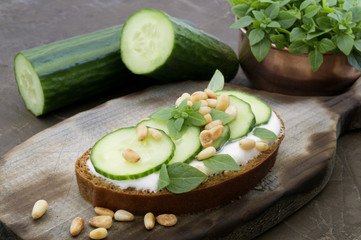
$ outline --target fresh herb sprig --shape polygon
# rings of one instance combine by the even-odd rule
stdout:
[[[244,28],[247,30],[247,34],[250,44],[252,53],[258,61],[262,61],[269,53],[272,42],[279,49],[287,48],[290,53],[297,54],[303,54],[308,53],[309,62],[313,71],[317,71],[323,62],[323,54],[329,52],[336,53],[342,53],[347,56],[348,61],[352,66],[361,71],[361,0],[307,0],[303,1],[297,0],[228,0],[232,6],[232,11],[239,20],[232,24],[230,27],[235,29]]]

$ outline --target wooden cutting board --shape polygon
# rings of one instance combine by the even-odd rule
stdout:
[[[358,128],[357,121],[360,117],[361,81],[359,80],[347,93],[332,97],[295,97],[263,92],[243,88],[242,90],[255,94],[271,105],[283,118],[286,128],[286,136],[280,148],[275,166],[262,182],[247,194],[234,202],[214,210],[192,215],[179,217],[176,227],[167,228],[158,225],[151,231],[145,230],[142,216],[137,217],[133,222],[115,222],[109,231],[108,239],[196,239],[208,237],[228,236],[228,238],[246,239],[257,236],[293,213],[320,192],[327,183],[333,168],[337,139],[353,122]],[[72,239],[69,233],[70,222],[77,216],[84,218],[86,222],[95,215],[92,206],[85,201],[78,192],[74,169],[75,160],[100,138],[115,129],[136,124],[139,120],[162,107],[170,106],[181,93],[202,90],[207,86],[207,82],[189,82],[158,86],[113,100],[91,110],[80,113],[52,127],[37,134],[12,150],[0,159],[0,221],[9,230],[20,239]],[[31,216],[32,205],[39,199],[46,199],[50,205],[47,213],[40,219],[34,221]],[[92,228],[88,223],[77,239],[87,239]],[[237,86],[228,84],[225,89],[242,89]]]

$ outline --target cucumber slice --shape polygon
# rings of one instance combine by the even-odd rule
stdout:
[[[121,128],[101,138],[94,146],[91,152],[90,159],[96,171],[105,177],[116,180],[135,179],[146,176],[160,169],[162,164],[171,160],[174,154],[175,146],[169,136],[162,131],[162,137],[160,140],[156,140],[149,135],[144,141],[138,141],[136,133],[136,127],[130,127],[128,128]],[[141,157],[139,161],[135,163],[131,163],[124,159],[122,155],[123,150],[129,148],[133,150]]]
[[[269,120],[270,119],[272,110],[271,110],[270,106],[257,97],[253,95],[243,92],[239,91],[225,90],[220,90],[222,91],[217,91],[217,94],[224,94],[236,96],[238,98],[250,104],[253,113],[254,113],[256,120],[255,126],[260,126],[258,125],[266,124]]]
[[[175,149],[173,158],[169,161],[169,165],[176,162],[183,162],[187,163],[194,159],[196,155],[202,148],[199,138],[200,132],[200,127],[190,126],[180,139],[175,139],[171,138],[175,144]],[[150,127],[163,130],[166,134],[168,131],[166,121],[167,120],[150,119],[148,120],[144,120],[138,124],[143,124]]]
[[[234,105],[237,109],[237,115],[235,119],[229,123],[228,123],[230,130],[230,136],[229,140],[232,141],[236,139],[240,138],[246,135],[252,130],[255,125],[255,117],[251,109],[250,105],[246,102],[232,95],[229,95],[230,99],[230,104]]]
[[[238,71],[239,65],[236,54],[231,47],[218,39],[188,24],[183,20],[177,19],[170,16],[159,10],[147,9],[143,9],[131,15],[126,22],[123,28],[120,40],[120,47],[122,60],[129,70],[137,74],[142,74],[165,81],[174,80],[209,80],[212,76],[216,69],[220,70],[224,76],[226,81],[230,81]]]
[[[218,150],[229,140],[230,136],[231,133],[230,128],[227,123],[227,125],[224,125],[224,130],[221,136],[213,142],[213,147],[217,150]]]

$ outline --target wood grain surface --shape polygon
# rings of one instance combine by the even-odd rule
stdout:
[[[108,239],[191,239],[220,237],[224,236],[248,239],[256,236],[278,223],[304,205],[322,190],[329,180],[334,164],[334,158],[338,136],[356,119],[360,117],[359,113],[361,84],[359,80],[347,93],[334,97],[295,97],[268,93],[243,88],[243,90],[255,94],[271,105],[283,118],[286,128],[286,136],[279,150],[277,160],[272,170],[260,184],[246,195],[232,203],[211,211],[192,215],[179,217],[179,222],[175,227],[169,228],[158,226],[150,232],[144,229],[142,217],[136,217],[135,222],[123,223],[115,222],[110,230]],[[13,149],[0,159],[0,198],[2,203],[0,207],[0,221],[15,235],[21,239],[72,239],[69,233],[70,222],[77,216],[83,217],[87,222],[95,214],[90,204],[83,200],[77,189],[74,170],[75,160],[101,137],[113,130],[126,126],[134,125],[141,119],[159,108],[171,105],[180,93],[201,90],[207,86],[206,82],[189,82],[156,86],[146,90],[112,100],[91,110],[80,113],[56,125],[37,134]],[[34,221],[31,217],[32,205],[39,199],[46,199],[49,203],[48,211],[41,219]],[[88,234],[92,228],[87,224],[78,239],[88,239]],[[226,85],[227,89],[241,89],[234,85]]]

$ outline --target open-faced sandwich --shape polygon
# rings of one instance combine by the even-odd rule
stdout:
[[[246,193],[261,181],[274,165],[278,148],[284,137],[284,125],[281,119],[265,102],[254,96],[241,91],[223,90],[223,78],[217,70],[206,90],[189,94],[184,92],[176,101],[175,106],[161,109],[140,122],[135,126],[121,128],[106,135],[76,161],[75,169],[80,193],[90,204],[115,210],[124,209],[138,215],[142,215],[148,212],[158,213],[189,214],[215,208],[231,202]]]

